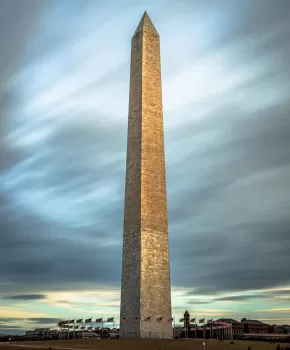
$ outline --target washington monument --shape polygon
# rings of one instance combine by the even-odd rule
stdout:
[[[127,151],[125,197],[123,249],[120,318],[120,338],[172,338],[172,320],[170,274],[168,243],[168,229],[165,168],[161,75],[159,35],[149,17],[145,12],[133,36],[131,46],[131,61]]]

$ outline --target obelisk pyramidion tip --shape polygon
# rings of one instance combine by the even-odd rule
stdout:
[[[158,34],[158,33],[151,20],[147,12],[145,11],[134,34],[134,36],[140,32],[145,31],[150,31],[155,33]]]

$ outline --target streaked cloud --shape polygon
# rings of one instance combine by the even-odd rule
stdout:
[[[41,294],[25,294],[21,295],[14,295],[8,296],[4,299],[13,300],[21,300],[19,301],[26,300],[40,300],[45,299],[45,296]]]

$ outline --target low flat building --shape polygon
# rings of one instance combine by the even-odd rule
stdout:
[[[233,335],[238,334],[243,334],[244,332],[244,325],[243,323],[231,318],[221,318],[216,321],[217,322],[222,322],[227,323],[232,325],[232,329]]]
[[[268,332],[270,334],[279,334],[279,326],[275,325],[269,325]]]
[[[242,322],[244,326],[244,333],[251,334],[267,334],[269,331],[269,325],[260,321],[256,320],[251,320],[244,318],[241,320],[241,324]]]
[[[279,325],[281,326],[277,326],[278,330],[278,333],[283,334],[290,334],[290,326],[288,325]]]
[[[37,329],[29,331],[26,331],[25,334],[26,338],[28,339],[32,338],[30,339],[38,338],[46,336],[50,333],[50,328],[37,328]]]

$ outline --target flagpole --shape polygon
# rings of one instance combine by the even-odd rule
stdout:
[[[101,321],[102,320],[101,324],[102,328],[102,339],[103,337],[103,315],[102,317]]]
[[[224,339],[226,339],[227,333],[227,327],[228,326],[224,325]]]
[[[173,319],[174,321],[174,328],[173,335],[173,339],[175,339],[175,315]]]
[[[75,339],[75,320],[74,318],[73,331],[73,339]]]
[[[197,338],[197,328],[196,319],[196,315],[195,317],[195,338]]]
[[[211,339],[211,322],[210,320],[209,329],[209,339]]]

